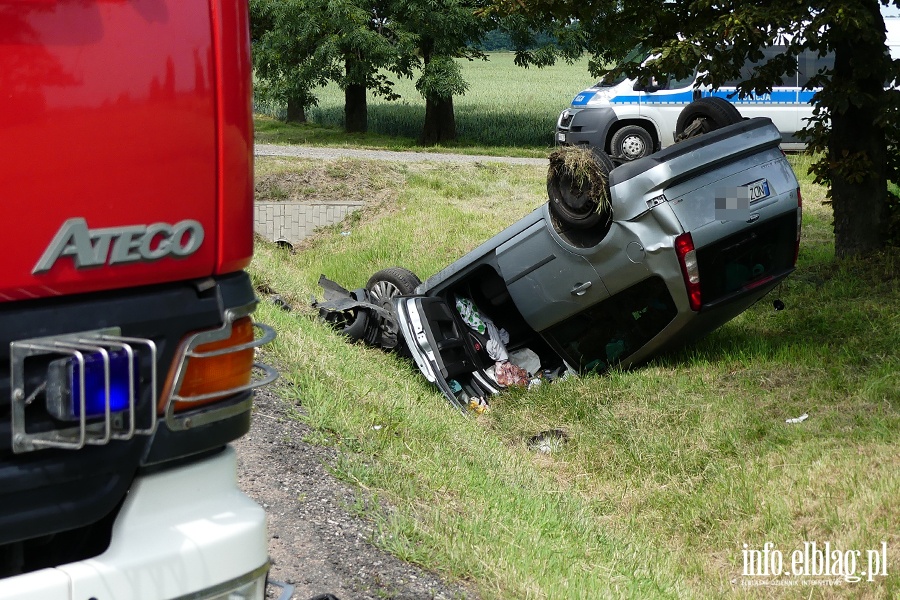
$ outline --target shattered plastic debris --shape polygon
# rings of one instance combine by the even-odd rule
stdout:
[[[291,307],[281,296],[276,294],[271,299],[274,305],[280,308],[285,311],[291,311]]]
[[[798,417],[794,418],[789,418],[784,421],[788,424],[793,424],[800,423],[804,421],[809,417],[808,413],[804,413]]]

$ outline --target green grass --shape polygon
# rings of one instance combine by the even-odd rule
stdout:
[[[348,287],[359,287],[377,269],[399,264],[427,277],[545,200],[545,169],[525,166],[473,165],[381,165],[379,198],[351,223],[321,232],[292,255],[260,242],[250,271],[255,283],[276,290],[295,307],[286,313],[263,301],[257,318],[275,326],[280,336],[265,352],[282,366],[282,394],[302,407],[318,441],[339,447],[336,474],[390,502],[394,511],[365,513],[379,524],[378,543],[395,554],[450,577],[470,581],[484,598],[632,598],[813,597],[896,598],[900,593],[900,446],[900,283],[900,256],[895,252],[857,261],[835,262],[829,212],[822,188],[811,183],[801,157],[791,157],[803,182],[804,229],[799,268],[772,295],[703,340],[632,371],[570,379],[497,396],[488,414],[466,417],[453,410],[411,364],[385,352],[350,344],[319,321],[307,304],[321,272]],[[788,557],[807,540],[850,551],[888,547],[888,577],[835,587],[741,588],[743,543],[757,550],[770,541]],[[527,440],[548,428],[565,430],[569,440],[549,456],[533,452]],[[342,169],[369,173],[372,164],[345,160]],[[788,308],[774,312],[771,299],[780,298]],[[803,413],[810,417],[798,425],[784,422]],[[315,163],[297,161],[298,171],[313,169]],[[272,173],[274,168],[258,158],[258,168]]]
[[[588,73],[586,59],[571,65],[563,63],[541,69],[532,68],[524,69],[513,65],[513,53],[490,53],[488,61],[458,61],[469,87],[465,95],[453,98],[459,142],[449,147],[493,154],[490,147],[538,149],[544,154],[524,153],[519,149],[508,155],[544,156],[548,147],[552,146],[557,117],[578,92],[592,84],[595,80]],[[390,102],[370,95],[368,100],[369,132],[349,137],[350,144],[393,149],[409,148],[420,135],[424,120],[425,102],[416,89],[413,80],[399,80],[395,90],[402,99]],[[318,91],[319,103],[307,111],[309,125],[286,127],[272,119],[257,120],[257,141],[343,145],[349,140],[340,130],[343,125],[343,92],[334,83]],[[283,108],[261,105],[256,107],[260,113],[276,116],[283,115]]]

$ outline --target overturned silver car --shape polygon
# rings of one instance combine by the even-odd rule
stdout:
[[[348,291],[322,277],[326,301],[316,304],[322,316],[350,336],[381,347],[409,352],[421,370],[455,405],[466,406],[522,379],[570,373],[601,372],[615,366],[628,367],[641,363],[662,350],[703,335],[735,317],[774,288],[794,270],[799,246],[802,203],[798,182],[779,146],[781,135],[768,118],[737,119],[732,124],[693,124],[698,134],[653,155],[617,166],[603,153],[593,149],[587,170],[567,162],[565,149],[552,156],[548,185],[548,202],[422,283],[412,272],[395,266],[372,275],[365,289]],[[518,367],[509,373],[508,362]]]

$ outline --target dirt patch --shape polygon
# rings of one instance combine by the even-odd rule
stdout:
[[[268,521],[269,553],[272,560],[271,579],[295,585],[293,600],[305,600],[314,596],[330,593],[341,600],[442,600],[477,599],[477,594],[462,585],[446,583],[434,574],[399,559],[377,548],[375,544],[378,534],[373,524],[352,511],[348,507],[371,506],[372,499],[363,492],[336,479],[328,470],[337,458],[334,448],[313,445],[303,441],[311,430],[300,420],[299,408],[279,396],[276,389],[268,387],[257,393],[250,433],[234,444],[238,455],[238,474],[242,489],[266,509]],[[280,590],[270,584],[267,599],[278,598]]]
[[[256,161],[255,200],[262,202],[334,202],[382,200],[396,195],[399,181],[404,180],[390,164],[350,159],[318,160],[258,157]]]

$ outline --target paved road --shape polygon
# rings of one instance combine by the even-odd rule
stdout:
[[[377,150],[369,150],[291,145],[255,144],[255,156],[293,156],[305,158],[315,158],[332,159],[344,157],[348,157],[372,160],[385,160],[399,162],[419,162],[423,161],[442,162],[481,163],[499,163],[544,166],[548,164],[546,158],[524,158],[458,154],[414,151],[404,152]]]

